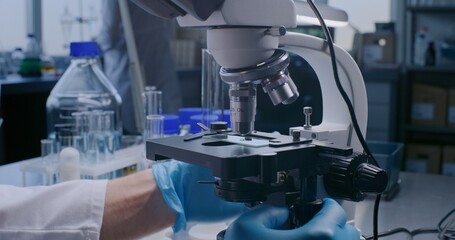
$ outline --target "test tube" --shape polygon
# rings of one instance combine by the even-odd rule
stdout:
[[[88,132],[87,119],[87,115],[83,112],[74,112],[73,111],[72,116],[74,120],[74,126],[73,147],[75,148],[79,151],[80,155],[80,161],[82,165],[87,164],[86,152],[87,150],[87,136]]]
[[[97,163],[101,163],[105,161],[106,159],[106,147],[105,130],[104,132],[105,126],[105,120],[104,112],[99,110],[94,110],[96,111],[93,111],[94,124],[96,136],[95,135],[96,140],[95,144],[96,144],[97,157],[96,161]]]
[[[65,147],[72,147],[73,145],[73,137],[74,133],[72,129],[70,128],[60,128],[57,133],[57,138],[59,142],[59,151]]]
[[[145,118],[144,124],[145,122],[143,137],[145,140],[147,137],[147,129],[146,131],[147,125],[147,116],[152,115],[161,115],[162,113],[162,92],[157,90],[150,90],[153,88],[146,88],[146,90],[143,94],[144,108],[144,115],[146,119]]]
[[[107,160],[113,160],[113,158],[114,152],[116,148],[115,143],[115,112],[113,111],[104,111],[104,129],[106,148],[106,156]]]
[[[52,139],[43,139],[39,142],[41,142],[41,154],[42,164],[46,170],[44,184],[46,185],[50,185],[57,182],[57,175],[55,175],[55,173],[49,171],[49,170],[53,164],[57,164],[58,163],[54,160],[57,160],[57,154],[55,151],[55,146],[56,142]]]
[[[98,157],[97,140],[97,135],[99,130],[97,128],[97,124],[96,117],[93,111],[87,111],[83,113],[86,115],[87,123],[87,143],[86,154],[87,162],[90,164],[96,164],[97,162]]]
[[[54,140],[50,139],[43,139],[39,142],[41,142],[41,158],[44,165],[48,165],[51,164],[55,155],[54,150]]]
[[[144,112],[145,116],[152,115],[158,115],[162,114],[162,92],[157,90],[149,90],[151,91],[146,91],[143,93],[144,107]]]
[[[150,139],[159,138],[163,137],[164,127],[164,116],[162,115],[155,115],[151,114],[153,115],[147,115],[146,119],[145,138],[146,139]]]
[[[156,86],[152,86],[154,85],[150,86],[145,86],[144,91],[146,92],[150,91],[154,91],[157,90]]]

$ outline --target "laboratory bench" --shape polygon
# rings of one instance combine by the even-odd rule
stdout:
[[[390,201],[382,200],[379,207],[378,230],[380,232],[400,227],[404,227],[411,231],[423,227],[435,228],[441,219],[455,207],[455,177],[432,174],[427,174],[404,172],[400,172],[400,178],[401,180],[400,189],[396,196]],[[355,222],[357,227],[362,230],[362,234],[369,235],[373,233],[373,216],[374,198],[367,198],[366,200],[358,204],[356,208]],[[436,234],[422,234],[413,238],[414,240],[433,239],[437,239]],[[405,234],[397,234],[392,236],[381,238],[386,240],[397,239],[407,239]],[[450,217],[455,219],[455,214]]]
[[[46,93],[50,92],[55,85],[59,77],[49,77],[45,78],[37,77],[31,77],[25,78],[18,75],[9,75],[4,79],[0,79],[1,88],[1,92],[2,96],[6,96],[20,94],[42,93],[42,92]]]
[[[5,163],[10,163],[19,160],[29,158],[40,155],[40,149],[39,140],[45,138],[47,134],[46,125],[46,104],[47,98],[50,92],[55,85],[58,79],[57,77],[43,78],[24,78],[18,75],[10,75],[5,79],[0,79],[1,91],[1,115],[4,121],[1,128],[0,141],[1,142],[0,149],[2,156],[0,156],[0,164]]]
[[[455,177],[437,175],[401,172],[400,177],[401,181],[400,185],[400,189],[396,196],[391,200],[382,200],[379,209],[379,232],[381,232],[400,227],[404,227],[410,230],[425,227],[435,228],[440,220],[449,212],[455,208]],[[357,227],[361,230],[363,235],[367,236],[373,233],[372,229],[374,198],[369,198],[357,204],[356,208],[355,221]],[[8,184],[18,186],[22,186],[22,176],[20,170],[20,166],[23,162],[11,163],[0,167],[0,184]],[[202,224],[195,225],[190,232],[193,236],[197,235],[199,239],[215,239],[207,236],[216,234],[219,230],[226,228],[227,224],[225,221],[220,223]],[[145,240],[155,240],[170,239],[171,229],[167,228],[157,233],[143,239]],[[424,234],[413,238],[417,240],[428,239],[436,239],[435,234]],[[398,234],[388,237],[380,239],[406,239],[405,234]],[[27,185],[31,185],[35,181],[41,181],[38,177],[29,177]]]

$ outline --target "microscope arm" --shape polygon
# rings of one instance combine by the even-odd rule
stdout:
[[[323,117],[321,125],[313,126],[309,133],[316,133],[316,135],[327,139],[318,139],[354,147],[354,151],[361,152],[363,150],[352,128],[350,115],[348,109],[341,96],[338,90],[334,79],[329,50],[326,42],[322,39],[302,34],[287,32],[284,36],[280,37],[279,43],[282,49],[295,53],[302,57],[312,66],[318,77],[321,88],[323,107]],[[350,55],[343,49],[334,45],[340,80],[343,87],[350,99],[354,108],[360,128],[365,137],[366,131],[368,110],[365,86],[361,73],[357,65]],[[301,127],[295,127],[290,130],[296,129],[302,131],[302,136],[306,136],[306,130]]]

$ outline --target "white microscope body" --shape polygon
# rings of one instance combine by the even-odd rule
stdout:
[[[231,69],[239,69],[259,64],[265,61],[273,55],[276,49],[280,48],[298,55],[305,59],[315,71],[320,82],[323,106],[322,123],[307,130],[301,127],[294,127],[289,130],[300,130],[302,137],[321,140],[351,146],[354,150],[359,152],[363,150],[352,128],[351,120],[348,109],[337,88],[335,83],[328,46],[325,40],[299,33],[286,32],[283,36],[279,31],[279,27],[295,27],[303,21],[311,21],[313,15],[306,2],[288,0],[226,0],[219,10],[215,11],[207,20],[201,21],[188,14],[177,18],[179,25],[183,27],[198,27],[202,26],[209,27],[207,31],[207,46],[217,62],[224,68]],[[339,75],[341,84],[352,102],[359,125],[364,137],[366,133],[367,115],[367,97],[363,78],[357,65],[350,55],[343,49],[334,45]],[[320,6],[322,17],[330,10]],[[343,11],[336,11],[335,14],[343,15]],[[304,81],[304,79],[299,79],[295,81]]]
[[[290,131],[300,131],[300,137],[319,140],[341,145],[350,146],[357,152],[362,152],[363,149],[353,129],[348,109],[336,85],[328,45],[326,40],[298,33],[286,32],[286,28],[292,28],[304,23],[318,24],[314,14],[306,2],[293,0],[216,0],[220,6],[214,5],[211,14],[197,14],[198,10],[187,6],[190,2],[194,7],[199,3],[211,0],[176,0],[162,1],[158,4],[155,0],[132,0],[156,15],[169,18],[177,17],[180,27],[207,27],[207,47],[216,60],[222,66],[221,77],[231,85],[231,122],[234,133],[247,134],[254,130],[254,120],[256,104],[256,85],[261,84],[268,93],[275,105],[279,103],[289,104],[298,97],[298,93],[287,72],[285,59],[288,51],[301,56],[312,66],[320,82],[323,106],[322,121],[320,125],[309,127],[292,127]],[[365,137],[367,120],[367,98],[364,82],[357,64],[345,50],[335,45],[334,47],[338,69],[339,79],[353,106],[361,132]],[[340,18],[347,22],[347,13],[323,5],[318,7],[327,24],[335,25]],[[354,206],[351,202],[348,206],[344,205],[349,219],[353,219]],[[271,76],[255,75],[255,69],[261,69],[262,73],[268,73],[271,68],[275,71]],[[271,64],[270,59],[278,61],[277,65]],[[284,68],[277,71],[276,65]],[[320,108],[312,111],[321,111]],[[295,117],[301,118],[302,114]]]

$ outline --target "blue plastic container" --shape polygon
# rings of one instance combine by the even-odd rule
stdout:
[[[403,157],[403,148],[404,148],[402,143],[373,141],[368,141],[367,144],[380,167],[387,172],[388,176],[388,183],[387,187],[385,191],[386,193],[392,189],[399,181],[399,174]]]
[[[179,111],[179,120],[181,125],[186,125],[190,124],[190,120],[191,116],[195,115],[199,115],[202,114],[202,108],[198,108],[194,107],[196,108],[180,108]]]
[[[163,114],[164,117],[163,132],[164,135],[178,135],[180,130],[179,126],[180,124],[179,117],[176,115],[167,114]]]

